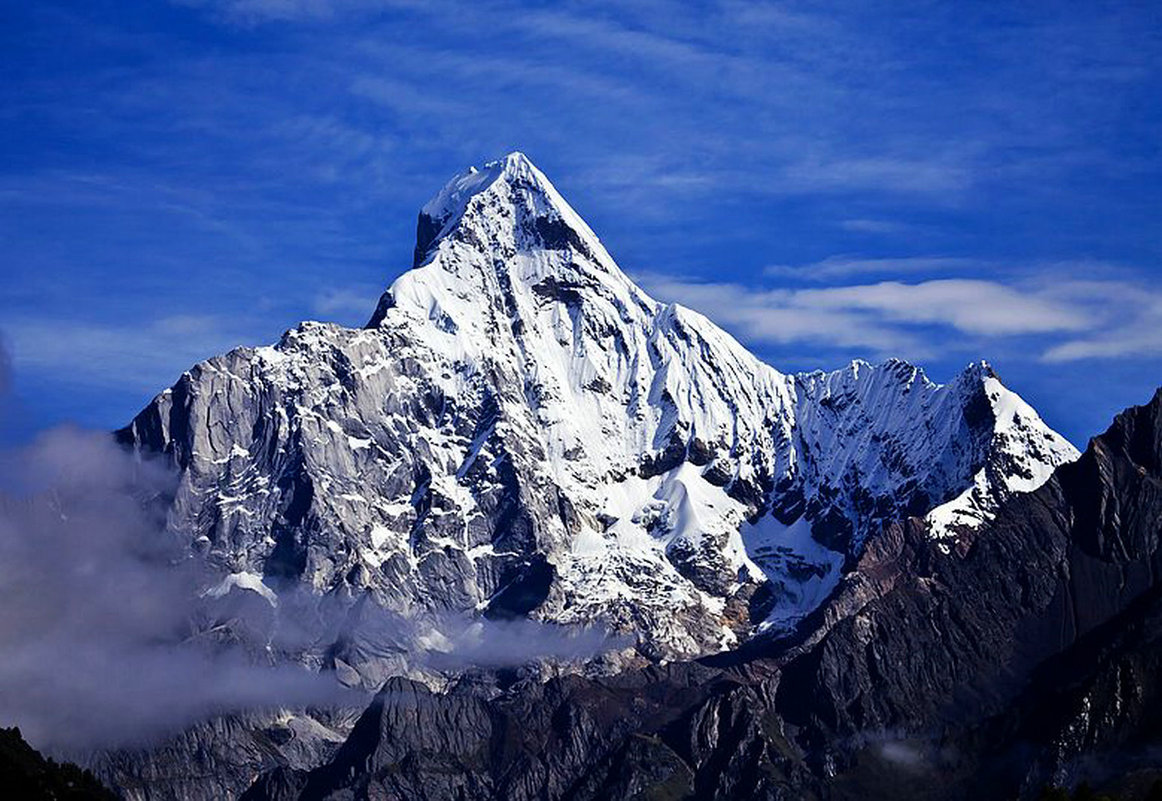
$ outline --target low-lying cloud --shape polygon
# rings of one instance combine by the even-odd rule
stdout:
[[[603,652],[631,645],[630,638],[612,635],[601,627],[561,626],[523,618],[503,619],[472,619],[462,616],[447,616],[439,622],[439,642],[432,642],[421,662],[437,669],[492,668],[514,667],[535,660],[573,662],[587,660]]]
[[[61,428],[0,460],[0,719],[7,725],[18,724],[34,744],[59,752],[141,744],[215,714],[253,707],[299,706],[340,701],[342,690],[332,679],[295,666],[262,666],[237,647],[213,645],[195,635],[200,565],[166,532],[165,514],[175,477],[160,464],[138,460],[120,450],[108,435]]]
[[[64,755],[121,747],[147,746],[202,720],[241,710],[363,704],[376,681],[394,672],[442,671],[513,666],[537,659],[576,661],[624,644],[602,631],[551,626],[527,620],[491,621],[453,614],[408,618],[367,603],[352,607],[352,602],[319,597],[306,589],[275,594],[255,576],[226,581],[166,523],[179,477],[165,462],[125,451],[108,433],[61,427],[43,434],[30,445],[0,454],[0,725],[19,725],[32,744]],[[356,646],[341,653],[362,675],[355,677],[327,659],[343,641]],[[0,347],[0,380],[5,380],[5,351]]]
[[[4,327],[12,348],[11,360],[14,367],[21,371],[64,372],[76,380],[98,386],[128,387],[152,391],[169,383],[189,365],[231,349],[252,338],[227,319],[206,315],[175,315],[127,324],[102,324],[74,319],[48,319],[42,316],[29,315],[6,318]]]

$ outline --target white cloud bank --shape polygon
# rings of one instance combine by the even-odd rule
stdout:
[[[862,348],[878,356],[903,355],[909,358],[929,358],[957,350],[968,344],[1004,338],[1031,338],[1039,359],[1045,362],[1065,362],[1093,358],[1116,358],[1162,354],[1162,290],[1125,281],[1060,279],[1047,272],[1012,285],[999,280],[954,278],[909,282],[894,280],[824,287],[759,289],[736,283],[710,283],[649,273],[636,276],[657,298],[689,306],[728,328],[752,345],[805,343],[825,347]],[[819,263],[820,270],[829,277],[867,273],[888,261],[827,261]],[[788,268],[779,267],[767,274],[784,274]],[[936,260],[921,260],[930,269]]]

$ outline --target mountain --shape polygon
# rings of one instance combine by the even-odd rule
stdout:
[[[353,798],[634,800],[638,799],[1049,799],[1048,787],[1088,784],[1128,800],[1162,798],[1162,731],[1156,717],[1162,682],[1162,411],[1162,389],[1148,405],[1128,410],[1073,463],[1061,466],[1041,489],[1005,500],[962,551],[943,547],[920,518],[899,521],[871,541],[835,596],[818,610],[798,643],[769,642],[766,652],[636,669],[605,677],[568,676],[501,687],[465,679],[443,693],[402,677],[389,680],[330,761],[310,771],[282,768],[264,774],[243,797],[252,801]]]
[[[788,637],[837,590],[870,541],[892,520],[921,517],[924,537],[946,552],[964,552],[1006,499],[1034,489],[1078,453],[981,362],[940,386],[907,362],[853,363],[835,372],[785,375],[757,359],[696,311],[651,299],[621,271],[594,234],[529,159],[516,153],[453,178],[419,213],[414,265],[386,290],[364,329],[304,322],[271,347],[241,348],[194,366],[117,434],[127,446],[167,454],[182,472],[170,525],[219,572],[211,593],[257,593],[275,609],[304,590],[358,611],[368,605],[410,619],[437,621],[448,613],[603,626],[635,637],[638,654],[652,660],[721,652],[759,633]],[[364,667],[378,658],[377,649],[348,636],[329,648],[329,665],[353,666],[373,688],[385,673]],[[438,630],[398,647],[407,651],[441,639]]]

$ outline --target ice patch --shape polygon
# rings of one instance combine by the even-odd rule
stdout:
[[[222,597],[229,593],[232,589],[237,588],[241,590],[254,592],[262,596],[272,607],[277,606],[277,596],[271,589],[264,584],[260,575],[247,572],[231,573],[215,586],[205,591],[202,595],[217,598]]]
[[[753,523],[744,523],[740,535],[750,557],[763,571],[772,584],[776,600],[770,615],[758,626],[761,632],[787,632],[823,602],[839,583],[844,558],[843,554],[829,549],[813,539],[810,521],[802,517],[789,525],[783,524],[772,515],[768,515]]]

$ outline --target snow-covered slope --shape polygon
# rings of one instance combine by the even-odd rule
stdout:
[[[758,629],[788,629],[825,598],[865,539],[887,519],[928,514],[934,535],[951,538],[986,519],[1004,495],[1033,488],[1076,451],[979,362],[942,387],[905,362],[855,363],[833,373],[786,375],[761,362],[699,313],[650,298],[624,275],[593,233],[526,157],[516,154],[454,178],[419,214],[415,265],[390,286],[364,330],[305,322],[272,347],[240,349],[195,366],[140,414],[121,436],[139,447],[170,452],[184,471],[172,520],[224,573],[214,591],[261,591],[273,603],[291,586],[352,600],[365,596],[402,615],[448,610],[531,616],[560,623],[600,621],[638,636],[644,654],[670,656],[721,650]]]

